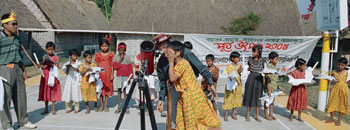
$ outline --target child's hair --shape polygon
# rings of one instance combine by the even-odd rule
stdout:
[[[181,53],[181,58],[183,55],[184,51],[183,47],[184,48],[183,44],[179,41],[171,41],[168,45],[167,47],[173,49],[175,52],[180,51]]]
[[[259,45],[255,45],[252,49],[253,53],[254,52],[258,51],[259,55],[258,57],[261,58],[262,54],[262,47]]]
[[[71,56],[74,54],[78,56],[79,56],[79,52],[75,49],[70,49],[68,53],[70,57]]]
[[[295,63],[295,68],[297,68],[298,70],[299,66],[304,65],[306,64],[306,60],[305,60],[301,58],[297,59],[297,61]]]
[[[183,46],[184,44],[184,48],[185,47],[192,50],[193,48],[192,43],[188,41],[184,42]]]
[[[240,54],[236,51],[233,52],[232,51],[229,58],[231,62],[233,61],[232,58],[240,57]]]
[[[118,45],[118,46],[121,45],[127,45],[123,42],[120,42]]]
[[[274,51],[273,51],[269,53],[269,59],[273,59],[277,57],[279,57],[278,53]]]
[[[55,50],[55,43],[51,41],[49,41],[48,43],[47,41],[45,48],[46,46],[46,49],[50,47],[53,47]]]
[[[215,55],[209,54],[205,57],[205,59],[209,59],[213,61],[214,61],[215,57],[213,56]]]
[[[109,47],[110,43],[109,42],[107,39],[103,39],[99,44],[100,47],[104,44],[106,43]]]
[[[346,65],[348,64],[348,60],[346,58],[342,57],[343,58],[338,59],[338,63],[342,63]]]
[[[83,57],[85,58],[90,55],[91,57],[92,55],[92,53],[88,50],[83,53]]]

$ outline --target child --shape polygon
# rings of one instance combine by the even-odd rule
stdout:
[[[279,78],[278,74],[266,74],[265,78],[266,80],[266,87],[267,89],[265,90],[269,97],[270,95],[271,97],[271,93],[273,93],[278,87],[278,78]],[[269,56],[269,60],[270,62],[271,63],[267,64],[267,69],[272,69],[277,71],[277,70],[276,66],[278,62],[279,56],[276,52],[272,51],[274,52],[270,52]],[[276,119],[273,115],[274,100],[267,108],[266,106],[266,102],[265,100],[264,107],[264,113],[265,119],[270,120],[276,120]],[[268,109],[269,108],[269,116],[268,113]]]
[[[47,43],[46,44],[46,52],[48,53],[43,56],[43,66],[37,65],[40,67],[42,67],[44,75],[45,76],[41,76],[39,95],[38,101],[45,101],[45,110],[40,114],[44,115],[48,113],[48,102],[51,101],[52,103],[52,114],[56,116],[55,105],[56,101],[61,101],[61,90],[60,83],[58,79],[58,71],[53,71],[57,69],[59,61],[59,57],[54,53],[55,49],[55,45],[52,41]],[[49,84],[49,77],[54,78],[54,84]],[[54,74],[51,73],[54,72]]]
[[[85,51],[83,55],[85,62],[84,63],[80,65],[80,67],[79,71],[80,71],[82,76],[81,83],[81,94],[86,105],[86,110],[85,114],[89,114],[90,113],[89,102],[94,102],[95,106],[95,111],[97,111],[97,101],[96,86],[96,82],[89,83],[89,81],[90,75],[86,75],[86,74],[88,71],[92,71],[91,68],[92,67],[96,67],[97,65],[93,63],[92,62],[92,55],[90,51]]]
[[[336,72],[332,73],[336,80],[336,83],[333,88],[330,94],[328,105],[327,112],[330,112],[330,116],[329,120],[326,121],[326,123],[332,123],[333,121],[334,112],[339,112],[339,115],[338,120],[335,124],[337,125],[335,126],[340,126],[342,118],[342,116],[345,114],[349,114],[349,101],[348,96],[349,92],[348,87],[348,83],[346,82],[347,78],[347,72],[345,69],[348,62],[346,58],[340,58],[338,61],[338,69]]]
[[[209,129],[220,129],[221,123],[213,108],[211,107],[209,102],[206,97],[205,93],[202,91],[200,86],[197,81],[194,73],[189,62],[182,58],[183,52],[183,46],[181,42],[177,41],[173,41],[168,45],[167,54],[168,59],[169,63],[169,76],[170,82],[172,82],[178,92],[178,100],[176,120],[176,129],[186,129],[190,130],[197,129],[205,129],[209,126]]]
[[[305,85],[306,84],[301,84],[297,86],[292,86],[289,96],[287,105],[287,109],[291,110],[291,113],[289,121],[293,121],[293,115],[294,111],[298,111],[298,121],[303,122],[303,121],[301,118],[301,111],[307,109],[308,103],[307,95],[307,91]],[[306,62],[304,59],[300,58],[296,60],[295,66],[296,70],[293,71],[289,74],[296,79],[303,79],[305,78],[305,74]]]
[[[78,113],[79,111],[79,102],[82,101],[82,97],[80,88],[81,76],[79,70],[80,65],[81,63],[77,60],[78,56],[78,51],[75,49],[70,49],[69,52],[70,61],[67,62],[63,65],[62,70],[66,73],[67,77],[64,89],[62,98],[66,103],[66,113],[70,113],[72,110],[72,104],[74,101],[74,106],[75,106],[74,110],[75,112],[73,113]]]
[[[131,59],[130,57],[126,55],[126,49],[127,47],[125,43],[121,42],[118,46],[118,50],[119,54],[115,56],[114,61],[114,69],[117,70],[116,89],[114,89],[118,91],[118,107],[116,111],[115,110],[115,114],[117,114],[121,112],[121,108],[120,104],[121,100],[121,95],[123,91],[125,100],[127,97],[126,89],[125,87],[122,91],[123,85],[123,84],[128,78],[132,73],[133,75],[133,69]],[[129,109],[127,109],[126,112],[128,114],[130,113]]]
[[[216,66],[212,63],[214,63],[214,59],[215,59],[214,55],[210,54],[208,55],[207,55],[205,59],[206,59],[206,61],[208,69],[212,74],[212,76],[214,84],[215,89],[216,91],[217,86],[217,82],[219,77],[219,73],[220,69]],[[212,86],[208,85],[208,84],[204,78],[203,78],[201,83],[203,91],[208,94],[210,93],[209,88]],[[215,100],[210,99],[212,103],[213,107],[215,111],[216,113],[217,111],[217,105]],[[210,96],[208,97],[212,97],[214,96]]]
[[[108,105],[107,107],[108,103],[109,96],[112,96],[114,91],[113,90],[113,77],[114,79],[113,72],[113,59],[115,54],[113,52],[109,51],[109,46],[110,44],[107,39],[106,41],[105,39],[99,44],[100,46],[101,52],[98,52],[95,57],[95,60],[98,65],[98,67],[101,67],[105,69],[105,72],[101,72],[100,75],[103,85],[102,90],[102,92],[100,96],[100,107],[98,111],[100,112],[105,111],[105,112],[109,112]]]
[[[241,80],[240,76],[239,76],[243,69],[242,66],[238,64],[240,60],[240,55],[237,51],[231,53],[229,59],[230,59],[232,63],[228,65],[224,72],[226,74],[236,73],[237,77],[236,77],[233,79],[226,79],[229,80],[236,80],[237,84],[237,88],[236,86],[235,90],[227,90],[227,86],[225,89],[225,95],[224,102],[222,106],[222,109],[225,110],[225,115],[224,120],[227,121],[228,121],[227,116],[228,118],[228,112],[231,108],[233,111],[231,117],[235,120],[237,120],[236,116],[237,110],[236,112],[236,108],[238,108],[242,106],[241,98],[242,100],[242,89]]]
[[[259,45],[257,45],[252,48],[252,55],[253,57],[249,59],[248,64],[249,68],[248,69],[250,72],[247,79],[243,98],[243,106],[247,106],[247,115],[246,120],[250,122],[250,110],[251,106],[256,108],[256,113],[255,118],[258,122],[262,122],[259,118],[259,108],[261,105],[259,98],[262,97],[263,83],[263,78],[261,73],[259,72],[262,72],[264,68],[264,61],[261,57],[262,53],[262,47]]]

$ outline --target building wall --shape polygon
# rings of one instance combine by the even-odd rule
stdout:
[[[97,33],[56,33],[55,39],[57,46],[56,52],[63,56],[68,56],[68,53],[69,49],[76,49],[79,51],[83,51],[85,45],[98,45],[100,40],[101,39],[103,38],[103,34]]]

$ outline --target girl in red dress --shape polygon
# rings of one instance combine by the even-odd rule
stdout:
[[[46,53],[43,57],[43,65],[42,67],[39,63],[38,66],[39,68],[40,66],[43,70],[43,72],[44,76],[41,76],[38,101],[45,101],[45,108],[44,112],[40,113],[43,115],[48,113],[48,102],[51,101],[52,103],[52,114],[55,115],[56,115],[55,108],[55,104],[57,101],[61,101],[61,90],[60,83],[57,76],[58,76],[58,72],[57,70],[54,78],[54,83],[55,84],[51,85],[48,84],[49,80],[50,69],[54,69],[54,67],[58,67],[55,69],[58,70],[59,62],[59,58],[58,56],[54,54],[55,49],[55,45],[53,42],[49,42],[47,43],[46,44],[46,49],[47,55]]]
[[[291,115],[289,121],[293,121],[293,115],[294,111],[298,111],[298,121],[303,122],[303,121],[301,118],[301,111],[307,109],[308,104],[307,91],[305,85],[306,84],[301,84],[297,86],[292,86],[289,96],[287,105],[287,109],[291,110]],[[305,75],[306,61],[303,59],[300,58],[296,61],[295,66],[296,70],[293,71],[289,74],[296,79],[305,79]]]
[[[100,112],[105,111],[105,112],[109,112],[108,105],[107,107],[109,96],[112,96],[114,91],[113,90],[113,77],[114,79],[113,72],[113,59],[115,55],[113,52],[109,51],[109,47],[110,43],[109,44],[108,40],[104,40],[99,44],[100,46],[101,52],[98,52],[95,56],[95,60],[99,67],[101,67],[105,69],[105,72],[103,72],[99,73],[103,84],[101,96],[100,94],[100,107],[98,111]]]

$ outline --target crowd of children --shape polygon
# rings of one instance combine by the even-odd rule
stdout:
[[[84,62],[78,61],[79,54],[76,49],[69,50],[69,60],[62,66],[62,70],[67,76],[63,92],[61,97],[61,88],[58,74],[59,58],[55,53],[55,44],[49,41],[46,45],[47,54],[43,55],[43,65],[38,64],[38,67],[43,68],[43,73],[40,84],[39,95],[38,101],[45,101],[45,108],[43,114],[49,113],[48,108],[48,103],[52,101],[52,114],[56,115],[55,103],[61,101],[66,102],[66,113],[73,112],[72,107],[74,102],[74,113],[78,113],[80,110],[79,102],[83,100],[86,106],[86,114],[90,113],[89,102],[94,102],[94,110],[97,112],[109,112],[108,103],[109,97],[113,96],[114,90],[118,93],[116,114],[121,113],[121,95],[124,94],[124,100],[128,93],[125,83],[130,84],[129,78],[133,76],[133,67],[131,58],[125,54],[127,48],[125,43],[120,43],[117,48],[118,54],[109,51],[109,40],[103,40],[100,44],[101,51],[95,55],[95,64],[92,60],[93,54],[86,50],[83,55]],[[201,128],[201,126],[188,120],[187,118],[197,118],[202,121],[201,125],[213,128],[217,128],[221,126],[220,120],[217,117],[218,106],[216,102],[217,98],[216,92],[220,68],[214,65],[215,58],[213,54],[208,54],[205,58],[209,72],[211,72],[214,83],[213,87],[209,85],[203,79],[200,85],[197,81],[189,63],[185,59],[181,58],[181,48],[186,47],[192,49],[192,45],[188,43],[185,45],[177,41],[175,41],[168,45],[166,54],[169,62],[169,78],[179,93],[178,97],[177,114],[176,120],[177,124],[177,128]],[[225,112],[224,121],[228,121],[229,111],[232,109],[231,119],[237,120],[237,109],[243,105],[247,107],[246,120],[250,122],[250,111],[251,107],[255,107],[255,120],[259,122],[263,121],[259,117],[259,111],[263,95],[271,97],[272,93],[277,92],[279,88],[278,81],[280,76],[275,73],[263,73],[264,68],[277,71],[277,67],[279,56],[276,52],[272,52],[268,55],[269,63],[265,63],[262,57],[262,47],[258,45],[252,48],[252,56],[248,61],[248,71],[250,71],[245,86],[244,93],[242,93],[242,87],[241,74],[243,67],[239,64],[240,60],[240,54],[235,51],[228,56],[231,62],[224,71],[228,78],[226,82],[224,94],[224,101],[221,107]],[[336,78],[336,83],[330,95],[327,112],[330,112],[330,119],[326,123],[333,122],[334,112],[339,112],[339,118],[335,125],[340,125],[343,114],[349,114],[348,85],[346,78],[348,73],[345,69],[348,62],[345,58],[338,59],[338,69],[331,74]],[[302,111],[306,109],[308,105],[308,97],[305,84],[300,84],[291,88],[288,100],[287,107],[291,112],[289,121],[292,121],[294,111],[298,111],[298,121],[303,122],[301,117]],[[288,74],[296,79],[305,79],[306,60],[300,58],[295,61],[295,70]],[[264,102],[264,118],[267,120],[277,120],[273,114],[274,104],[274,98],[270,103]],[[113,83],[114,75],[116,75],[116,83]],[[96,68],[103,68],[102,71],[96,71]],[[99,108],[97,107],[98,97],[100,102]],[[114,69],[118,72],[116,74],[112,73]],[[138,61],[136,59],[135,64],[139,65]],[[126,114],[130,113],[128,108]],[[156,93],[153,99],[157,97]],[[192,110],[201,110],[195,112]]]

